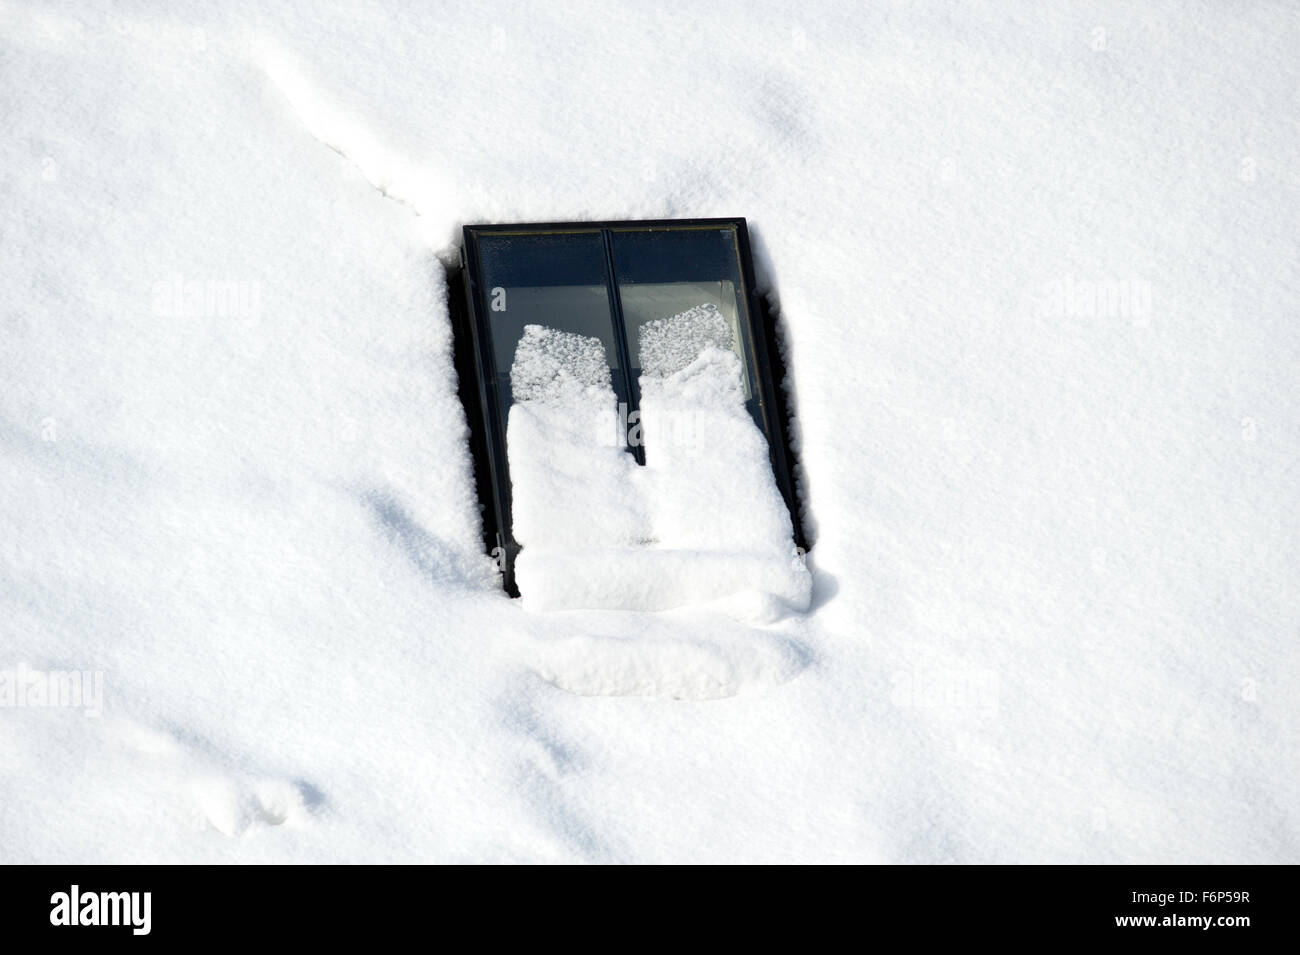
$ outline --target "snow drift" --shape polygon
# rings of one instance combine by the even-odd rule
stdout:
[[[515,575],[528,610],[587,609],[662,610],[713,602],[744,592],[800,611],[808,608],[812,581],[793,543],[790,519],[771,474],[766,441],[744,407],[740,360],[732,348],[731,331],[715,306],[703,306],[644,325],[639,345],[642,364],[640,432],[646,443],[646,468],[639,468],[623,447],[623,432],[601,341],[532,324],[525,329],[510,372],[515,403],[509,411],[508,436],[514,534],[521,546]]]

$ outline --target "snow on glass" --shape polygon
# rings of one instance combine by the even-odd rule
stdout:
[[[670,317],[646,323],[640,328],[639,351],[643,374],[661,378],[686,367],[693,362],[709,347],[727,350],[732,348],[733,336],[731,326],[714,303],[705,303]]]
[[[594,390],[602,394],[607,391],[612,395],[610,372],[603,346],[598,338],[569,333],[538,325],[527,325],[517,348],[510,372],[512,390],[516,402],[531,401],[555,402]]]

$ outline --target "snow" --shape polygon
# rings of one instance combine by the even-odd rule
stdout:
[[[746,551],[794,554],[790,519],[773,479],[766,440],[748,414],[743,403],[740,362],[735,353],[709,345],[694,362],[666,377],[641,376],[641,405],[648,477],[654,482],[650,500],[658,540],[671,545],[695,548],[723,542]]]
[[[683,312],[644,323],[639,327],[638,354],[643,374],[654,379],[666,378],[686,368],[694,362],[710,347],[725,351],[734,348],[732,328],[714,303],[702,303]],[[734,378],[739,385],[740,373],[738,369]]]
[[[479,861],[1300,862],[1297,684],[1300,680],[1300,391],[1297,201],[1300,16],[1286,4],[816,4],[537,5],[301,4],[94,4],[0,4],[5,135],[0,146],[0,674],[102,674],[102,708],[20,704],[15,678],[0,679],[0,862]],[[761,286],[780,306],[794,397],[812,586],[807,612],[781,598],[781,572],[758,588],[671,610],[534,610],[504,596],[482,551],[442,280],[462,223],[711,215],[748,216]]]
[[[600,339],[536,325],[527,325],[516,349],[510,372],[512,393],[516,404],[584,404],[589,397],[597,408],[615,407],[610,371]],[[617,427],[597,429],[591,439],[610,444],[617,435]]]
[[[716,306],[701,306],[649,323],[641,328],[640,419],[632,423],[632,441],[645,441],[646,467],[639,467],[624,449],[624,432],[601,339],[534,325],[525,326],[510,369],[512,404],[508,413],[507,440],[512,496],[512,529],[522,549],[516,561],[516,576],[526,611],[617,609],[650,612],[725,601],[743,619],[770,623],[788,610],[807,611],[813,580],[793,543],[791,522],[771,471],[766,440],[745,410],[740,357],[732,349],[732,334]]]
[[[553,589],[534,586],[529,579],[534,556],[605,547],[633,546],[645,540],[650,532],[637,482],[637,464],[623,449],[617,406],[603,344],[599,339],[529,324],[518,344],[510,373],[514,402],[508,413],[507,442],[512,490],[512,526],[515,538],[529,554],[519,572],[530,601],[549,598]]]

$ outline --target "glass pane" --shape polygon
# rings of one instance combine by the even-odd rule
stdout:
[[[641,345],[644,329],[654,323],[681,317],[686,313],[697,316],[707,312],[711,321],[720,315],[729,333],[730,346],[742,360],[742,379],[747,406],[759,427],[763,427],[752,366],[751,351],[746,334],[747,322],[735,230],[728,228],[613,231],[614,267],[627,334],[632,380],[637,380],[643,372]],[[684,324],[700,324],[688,320]]]
[[[600,340],[619,402],[628,402],[619,368],[619,349],[609,302],[604,244],[599,231],[586,232],[518,235],[483,235],[478,239],[484,313],[489,317],[497,388],[502,416],[507,416],[514,401],[509,374],[526,327],[532,325]]]

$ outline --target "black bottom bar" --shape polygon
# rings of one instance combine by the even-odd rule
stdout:
[[[828,870],[817,874],[778,872],[715,874],[709,891],[689,873],[673,872],[670,887],[628,885],[594,890],[581,873],[568,891],[542,892],[525,885],[500,893],[478,884],[479,875],[427,871],[421,868],[329,867],[9,867],[0,912],[9,951],[32,951],[16,943],[179,941],[248,942],[338,943],[353,938],[376,942],[416,937],[436,943],[443,939],[495,939],[504,923],[551,942],[650,934],[662,939],[713,936],[731,941],[757,932],[769,940],[777,934],[807,942],[848,931],[865,941],[1114,941],[1128,938],[1143,944],[1209,939],[1228,945],[1283,940],[1292,937],[1295,916],[1291,869],[1251,867],[884,867]],[[70,925],[74,887],[79,926]],[[87,921],[113,921],[119,925],[85,925]],[[500,910],[500,923],[485,916]]]

